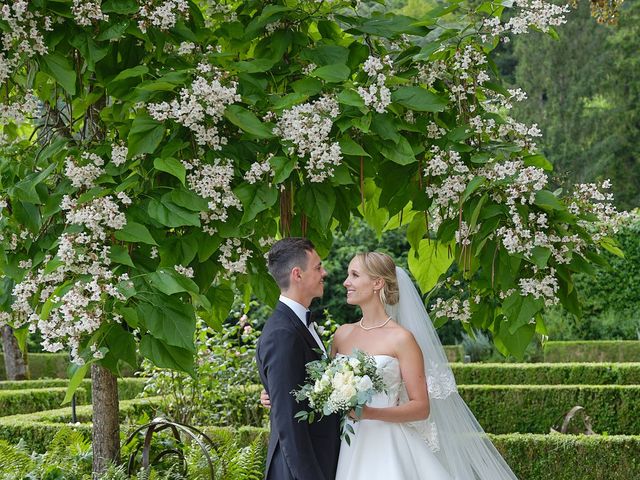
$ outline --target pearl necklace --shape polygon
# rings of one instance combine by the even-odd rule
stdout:
[[[370,330],[384,327],[392,318],[390,315],[382,324],[369,327],[364,326],[363,323],[363,317],[358,323],[358,325],[364,330]]]

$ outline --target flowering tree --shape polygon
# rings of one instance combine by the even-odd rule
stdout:
[[[536,128],[509,118],[508,109],[526,94],[502,88],[489,55],[498,42],[533,28],[545,31],[562,22],[566,8],[539,1],[519,1],[508,21],[502,21],[503,3],[487,1],[471,12],[458,4],[437,9],[420,19],[390,14],[357,15],[357,5],[337,0],[237,1],[137,0],[16,0],[2,4],[0,70],[1,95],[0,224],[1,319],[23,335],[26,329],[40,329],[46,351],[68,347],[81,379],[90,363],[117,372],[119,360],[134,364],[137,351],[159,366],[190,372],[193,368],[196,314],[214,326],[229,312],[235,288],[272,304],[279,292],[265,270],[263,254],[278,235],[304,235],[313,240],[321,254],[328,252],[334,228],[347,228],[352,214],[362,216],[379,232],[408,224],[410,267],[424,292],[439,284],[464,289],[449,302],[436,304],[436,320],[460,320],[469,328],[489,329],[502,352],[521,355],[536,330],[544,333],[542,307],[560,301],[573,312],[579,309],[571,275],[601,261],[599,249],[618,250],[609,236],[620,218],[598,185],[578,186],[575,192],[552,192],[546,188],[551,165],[535,149]]]

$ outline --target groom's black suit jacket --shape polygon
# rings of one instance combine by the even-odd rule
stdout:
[[[304,384],[306,376],[305,363],[319,359],[320,355],[314,350],[319,348],[309,331],[291,309],[283,303],[279,301],[265,326],[258,342],[256,356],[258,367],[262,382],[271,399],[270,425],[271,429],[265,475],[265,480],[334,480],[336,471],[340,444],[338,418],[334,415],[322,419],[311,424],[299,421],[293,417],[298,411],[308,408],[305,404],[298,404],[290,392]]]

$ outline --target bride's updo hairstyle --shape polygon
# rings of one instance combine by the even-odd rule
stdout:
[[[384,281],[384,286],[380,291],[380,298],[383,304],[394,305],[398,303],[399,299],[399,290],[395,264],[392,258],[386,254],[378,252],[366,252],[355,255],[361,262],[366,273],[375,278],[382,278]]]

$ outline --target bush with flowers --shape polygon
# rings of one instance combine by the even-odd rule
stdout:
[[[161,396],[160,409],[170,418],[182,423],[196,425],[239,426],[245,425],[264,426],[268,418],[265,411],[258,402],[259,390],[256,386],[260,381],[254,359],[256,342],[259,332],[255,327],[257,322],[248,318],[246,314],[234,310],[230,319],[218,331],[208,327],[204,321],[198,319],[196,340],[197,354],[193,376],[175,370],[158,368],[149,361],[144,359],[139,375],[147,379],[144,391],[141,396]]]

